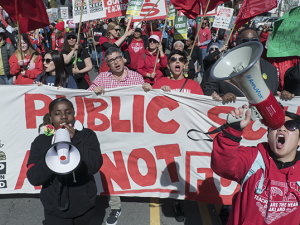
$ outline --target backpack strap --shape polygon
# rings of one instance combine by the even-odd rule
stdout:
[[[262,155],[258,149],[258,153],[256,158],[253,163],[251,167],[243,179],[241,183],[240,191],[242,192],[242,189],[243,185],[251,176],[257,172],[257,170],[262,169],[263,171],[261,178],[259,182],[259,184],[255,191],[256,194],[261,194],[263,191],[263,186],[265,170],[265,164]]]

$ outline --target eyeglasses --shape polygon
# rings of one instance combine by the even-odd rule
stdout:
[[[177,58],[180,62],[184,62],[185,61],[184,57],[171,57],[170,60],[172,62],[176,62],[177,60]]]
[[[242,38],[241,41],[241,43],[244,43],[252,41],[261,41],[257,38],[250,38],[252,39],[246,38]]]
[[[47,65],[48,64],[52,61],[53,61],[53,60],[49,58],[45,58],[44,60],[43,58],[43,64],[45,61]]]
[[[76,39],[76,37],[74,36],[69,36],[68,35],[67,40]]]
[[[150,39],[149,42],[149,43],[153,43],[152,42],[156,44],[157,43],[159,42],[154,39]]]
[[[122,57],[123,56],[117,56],[116,58],[108,60],[107,63],[110,64],[114,63],[116,61],[117,62],[121,61]]]
[[[113,29],[117,32],[120,32],[121,29]]]

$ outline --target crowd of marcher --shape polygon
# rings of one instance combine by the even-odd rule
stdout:
[[[164,33],[162,33],[165,21],[156,20],[143,22],[140,27],[133,28],[134,23],[130,24],[127,30],[126,20],[111,19],[107,20],[99,19],[83,23],[80,32],[80,37],[77,36],[77,31],[66,31],[64,22],[52,23],[41,32],[31,31],[18,37],[16,29],[9,29],[2,24],[0,30],[0,83],[6,85],[47,85],[63,88],[82,89],[93,91],[97,94],[103,94],[106,89],[125,86],[142,85],[145,92],[154,89],[161,89],[165,91],[175,91],[210,96],[215,100],[225,103],[234,102],[237,98],[245,95],[240,90],[225,82],[212,79],[210,75],[211,69],[215,62],[220,58],[221,54],[242,43],[253,41],[259,41],[265,45],[268,37],[268,25],[258,34],[255,28],[244,26],[234,32],[227,45],[227,37],[224,30],[215,28],[208,19],[204,18],[199,26],[195,23],[189,23],[188,36],[187,40],[174,40],[174,28],[167,24]],[[265,51],[260,60],[261,69],[265,83],[274,95],[278,95],[284,99],[291,99],[300,95],[300,78],[299,57],[273,58],[267,58]],[[31,155],[28,162],[28,179],[35,185],[43,185],[43,190],[55,183],[60,184],[59,180],[55,180],[48,170],[42,175],[41,171],[46,170],[43,166],[39,165],[38,159]],[[121,201],[119,196],[111,196],[109,202],[111,212],[106,222],[108,224],[116,224],[121,213]],[[49,109],[50,120],[55,121],[55,110],[68,110],[74,115],[73,105],[65,99],[53,103]],[[179,201],[174,201],[175,219],[180,222],[185,221],[184,212]],[[60,211],[53,215],[50,211],[45,210],[45,224],[61,224],[55,217],[60,217]],[[76,134],[78,145],[84,145],[86,141],[85,132],[90,134],[90,130],[83,130]],[[225,225],[230,211],[230,206],[223,206],[220,217]],[[86,170],[97,171],[103,163],[99,163],[92,168],[82,168],[88,178],[87,182],[94,182]],[[83,218],[86,222],[92,215],[92,206],[86,206],[86,214]],[[92,82],[89,77],[89,72],[94,69],[99,74]],[[41,140],[37,138],[34,143],[32,151],[43,141],[51,143],[50,139]],[[49,192],[43,200],[46,205],[54,200]],[[88,193],[90,200],[95,200],[94,193]],[[72,123],[75,119],[71,116],[66,123]],[[200,28],[199,39],[195,36]],[[102,161],[100,156],[96,154],[96,159]],[[72,178],[68,179],[67,183],[72,182]],[[67,109],[56,109],[61,106]],[[82,143],[79,138],[85,139]],[[76,188],[75,195],[79,193]],[[93,160],[87,156],[87,160]],[[192,59],[188,60],[190,54]],[[14,25],[10,23],[10,28]],[[59,127],[59,123],[54,126]],[[68,127],[72,133],[72,128]],[[38,178],[39,174],[43,178]]]

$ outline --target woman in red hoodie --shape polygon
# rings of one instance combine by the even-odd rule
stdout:
[[[163,51],[162,46],[160,43],[160,38],[156,35],[151,35],[149,39],[149,48],[145,50],[144,54],[142,55],[141,56],[138,62],[138,67],[137,71],[144,77],[145,81],[146,82],[151,84],[152,85],[159,79],[163,77],[163,72],[162,74],[161,68],[166,68],[167,66],[167,58]],[[156,66],[155,71],[154,70],[156,58],[158,53],[159,53],[159,55]]]
[[[19,85],[32,84],[35,80],[38,75],[43,72],[43,64],[41,55],[34,49],[27,34],[25,33],[26,34],[21,34],[21,52],[18,48],[16,51],[11,57],[9,60],[10,68],[10,72],[12,76],[14,76],[13,80],[14,84]],[[19,47],[19,42],[18,45]]]

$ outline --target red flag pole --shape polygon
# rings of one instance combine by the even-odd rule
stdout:
[[[84,0],[82,0],[81,11],[80,20],[78,32],[77,44],[79,44],[80,34],[82,19],[83,9],[84,5],[83,7]],[[77,49],[76,51],[74,65],[74,70],[76,67],[77,59],[78,51]]]
[[[17,47],[20,53],[21,57],[22,61],[23,59],[23,55],[22,53],[21,42],[20,29],[19,22],[18,7],[17,0],[15,0],[15,9],[17,22],[18,32],[18,45]]]

